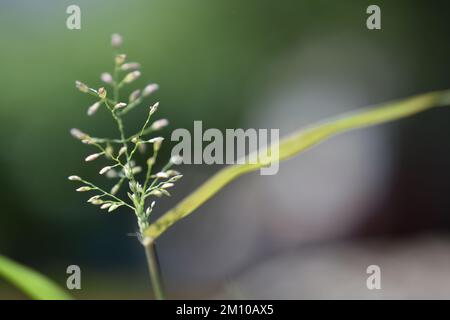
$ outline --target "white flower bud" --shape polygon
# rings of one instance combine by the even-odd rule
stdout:
[[[148,84],[143,90],[143,96],[147,96],[151,94],[159,89],[159,85],[154,83],[152,84]]]
[[[110,206],[108,210],[108,212],[111,212],[115,210],[119,207],[121,206],[117,204],[114,204]]]
[[[126,153],[127,147],[123,146],[119,151],[118,156],[119,157],[124,154]]]
[[[121,66],[121,70],[123,71],[127,71],[131,70],[138,69],[140,68],[140,64],[135,62],[128,62],[130,63],[126,63]]]
[[[95,103],[88,108],[87,115],[90,116],[91,116],[96,113],[96,112],[99,108],[101,104],[100,102],[97,102]]]
[[[76,80],[78,81],[75,81],[76,88],[77,88],[82,92],[87,93],[89,91],[89,87],[85,84],[80,81]]]
[[[151,143],[156,143],[161,142],[165,139],[162,137],[154,137],[156,138],[149,139],[148,142]]]
[[[93,201],[99,199],[100,196],[98,195],[94,195],[96,196],[93,196],[87,200],[88,203]]]
[[[155,158],[152,157],[148,159],[147,162],[147,166],[151,166],[154,165],[155,161]]]
[[[105,209],[109,208],[112,204],[113,203],[107,203],[103,204],[100,208],[101,209]]]
[[[115,110],[120,109],[121,109],[127,106],[127,104],[122,102],[118,102],[120,103],[117,103],[114,107]]]
[[[86,157],[85,160],[87,162],[89,162],[95,160],[104,153],[95,153],[93,154],[92,154]]]
[[[84,192],[92,190],[92,188],[87,186],[82,186],[84,187],[81,187],[75,190],[78,192]]]
[[[156,202],[154,201],[152,201],[150,208],[151,206],[152,210]]]
[[[118,175],[117,171],[113,170],[109,170],[106,174],[106,177],[111,179],[119,177],[118,176]]]
[[[104,83],[109,84],[111,84],[113,82],[113,78],[111,74],[106,72],[105,72],[101,74],[101,79]]]
[[[161,191],[157,190],[154,190],[150,192],[150,195],[153,195],[157,197],[161,197],[163,195]]]
[[[110,193],[114,195],[119,191],[120,186],[121,185],[118,184],[114,185],[111,189]]]
[[[124,83],[130,83],[137,79],[141,74],[140,71],[136,71],[138,70],[131,72],[126,75],[123,80]]]
[[[156,121],[151,125],[151,129],[155,130],[159,130],[163,128],[169,124],[169,123],[167,119],[161,119]]]
[[[116,55],[115,60],[116,65],[119,65],[123,64],[126,58],[126,55],[124,54],[118,54],[120,55]]]
[[[165,189],[173,187],[175,185],[172,183],[165,183],[160,187],[163,189]]]
[[[146,144],[142,143],[138,144],[138,149],[141,154],[144,154],[146,150]]]
[[[175,182],[179,180],[179,179],[183,177],[182,175],[177,175],[173,177],[168,181],[171,182]]]
[[[163,172],[159,172],[154,176],[157,178],[162,178],[164,179],[169,177],[167,173]]]
[[[123,39],[121,35],[117,33],[115,33],[111,35],[111,46],[115,48],[117,48],[121,46],[123,42]]]
[[[107,167],[103,167],[99,172],[100,175],[102,175],[112,169],[112,167],[110,166],[105,166]]]
[[[72,175],[68,177],[68,180],[73,181],[81,181],[82,179],[80,177],[75,175]]]
[[[134,167],[133,167],[131,171],[132,171],[133,174],[137,174],[141,172],[142,172],[142,167],[138,166]]]
[[[180,174],[178,171],[174,170],[167,170],[166,173],[170,176],[175,176]]]
[[[150,107],[150,115],[154,114],[157,110],[159,106],[159,102],[156,102],[155,104]]]
[[[72,128],[70,131],[70,134],[77,139],[82,140],[90,137],[85,133],[76,128]]]
[[[140,90],[138,89],[134,91],[130,94],[129,99],[129,101],[130,103],[134,101],[138,98],[139,98],[140,94]]]
[[[170,197],[171,196],[169,192],[167,190],[163,189],[159,189],[159,190],[162,194]]]
[[[107,94],[106,89],[102,87],[100,88],[99,88],[97,92],[98,96],[102,99],[105,99]]]
[[[153,138],[147,141],[150,143],[153,143],[153,147],[154,151],[158,151],[159,150],[164,139],[165,138],[159,137],[155,137],[157,138]]]

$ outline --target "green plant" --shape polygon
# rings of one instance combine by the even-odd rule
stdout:
[[[155,296],[160,299],[164,298],[154,246],[154,241],[172,225],[192,212],[233,180],[240,176],[270,164],[274,159],[269,158],[262,162],[229,166],[221,170],[178,204],[151,224],[149,220],[155,202],[146,207],[146,199],[152,196],[170,195],[166,189],[182,176],[178,172],[168,169],[181,160],[173,157],[160,172],[152,175],[152,169],[163,139],[159,137],[148,139],[144,137],[166,125],[168,120],[159,120],[150,125],[150,118],[157,108],[157,103],[150,107],[147,118],[140,131],[130,136],[125,135],[122,117],[142,102],[143,98],[157,89],[155,84],[149,85],[141,92],[137,90],[130,95],[128,104],[120,102],[119,88],[131,82],[141,74],[135,70],[140,66],[136,63],[125,63],[125,55],[119,53],[115,58],[115,65],[113,75],[103,73],[101,79],[112,86],[113,98],[108,97],[105,88],[95,90],[77,80],[76,85],[80,91],[90,94],[99,99],[88,110],[89,115],[94,114],[101,106],[105,106],[116,123],[121,137],[117,139],[97,138],[75,129],[71,130],[72,135],[86,144],[96,147],[99,151],[87,157],[85,161],[92,161],[102,156],[113,163],[101,169],[99,173],[118,180],[109,192],[78,176],[69,176],[70,180],[84,183],[77,191],[93,191],[100,193],[90,198],[89,202],[111,212],[120,207],[130,208],[136,215],[141,237],[141,242],[145,248]],[[449,104],[450,100],[450,91],[437,91],[368,108],[319,123],[294,133],[279,142],[279,160],[285,160],[308,149],[331,136],[351,130],[370,126],[400,119],[432,108]],[[153,153],[147,162],[147,170],[143,184],[137,182],[137,176],[142,169],[134,163],[133,157],[138,150],[147,144],[153,144]],[[128,182],[130,203],[117,197],[117,193],[126,180]],[[120,36],[113,34],[112,47],[118,47],[122,41]],[[119,82],[119,77],[122,71],[134,70],[129,73]],[[117,153],[114,148],[117,144],[120,148]],[[263,149],[258,151],[264,153]]]
[[[33,299],[52,300],[66,300],[71,298],[67,293],[51,280],[28,267],[20,264],[4,256],[0,255],[0,275],[9,281]]]
[[[80,192],[86,192],[91,191],[97,193],[88,200],[88,202],[110,212],[122,207],[132,210],[137,218],[140,240],[145,249],[151,278],[156,299],[160,299],[164,297],[155,251],[154,242],[143,234],[149,225],[149,219],[155,205],[155,200],[148,204],[146,200],[152,198],[171,195],[167,189],[173,187],[175,182],[182,177],[178,171],[170,170],[171,166],[179,162],[178,158],[172,157],[159,172],[153,174],[153,169],[164,138],[158,137],[149,138],[150,135],[164,127],[169,123],[166,119],[160,119],[151,123],[152,115],[157,111],[159,104],[158,102],[149,107],[146,119],[140,130],[130,136],[126,135],[123,118],[127,113],[143,102],[143,99],[158,89],[157,84],[150,84],[141,90],[134,90],[129,97],[127,103],[123,102],[120,92],[122,87],[131,83],[140,76],[139,64],[135,62],[126,62],[126,54],[115,54],[113,74],[103,73],[100,78],[112,89],[112,97],[109,97],[106,89],[102,87],[97,90],[89,87],[80,81],[76,81],[76,87],[82,92],[94,96],[97,100],[88,109],[86,113],[90,116],[94,115],[101,107],[105,107],[117,126],[120,137],[115,139],[94,137],[83,132],[78,129],[72,129],[71,134],[84,143],[97,149],[97,152],[87,156],[84,161],[91,162],[103,156],[109,164],[101,169],[98,173],[116,181],[110,190],[108,191],[76,175],[69,176],[69,180],[79,182],[83,185],[76,190]],[[147,145],[152,145],[153,153],[147,159],[145,172],[136,164],[135,157],[138,150],[145,154]],[[119,48],[122,42],[121,35],[114,34],[111,41],[113,48]],[[129,200],[122,199],[117,195],[124,184],[130,189],[127,193]]]

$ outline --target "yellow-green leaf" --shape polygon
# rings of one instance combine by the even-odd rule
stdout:
[[[54,282],[39,273],[4,256],[0,255],[0,277],[3,277],[14,285],[31,298],[43,300],[65,300],[72,298]]]
[[[354,129],[366,127],[391,121],[406,117],[434,107],[446,105],[450,103],[450,91],[438,91],[424,94],[372,107],[366,108],[325,121],[319,123],[296,132],[280,140],[279,145],[279,160],[285,160],[334,135]],[[245,164],[226,167],[218,172],[172,209],[167,212],[162,216],[145,231],[145,235],[151,239],[155,239],[160,235],[169,227],[179,220],[191,213],[226,185],[241,175],[258,169],[268,164],[266,163],[259,163],[255,164]]]

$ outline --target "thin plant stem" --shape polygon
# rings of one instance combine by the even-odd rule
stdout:
[[[148,267],[152,285],[153,290],[156,300],[164,300],[165,298],[162,282],[160,267],[157,254],[155,245],[153,241],[149,238],[145,238],[142,243],[145,249]]]

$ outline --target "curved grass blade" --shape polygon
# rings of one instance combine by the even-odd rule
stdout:
[[[309,148],[334,135],[351,130],[388,122],[403,118],[436,107],[450,104],[450,90],[423,94],[400,100],[366,108],[318,123],[314,125],[298,131],[280,140],[279,145],[279,160],[285,160]],[[226,185],[241,175],[259,169],[268,164],[265,163],[234,165],[222,169],[214,175],[172,209],[167,212],[146,229],[145,235],[154,240],[173,224],[191,213]]]
[[[20,264],[10,259],[0,255],[0,277],[3,277],[13,284],[28,296],[34,299],[45,300],[67,300],[72,298],[67,293],[51,280],[30,268]]]

